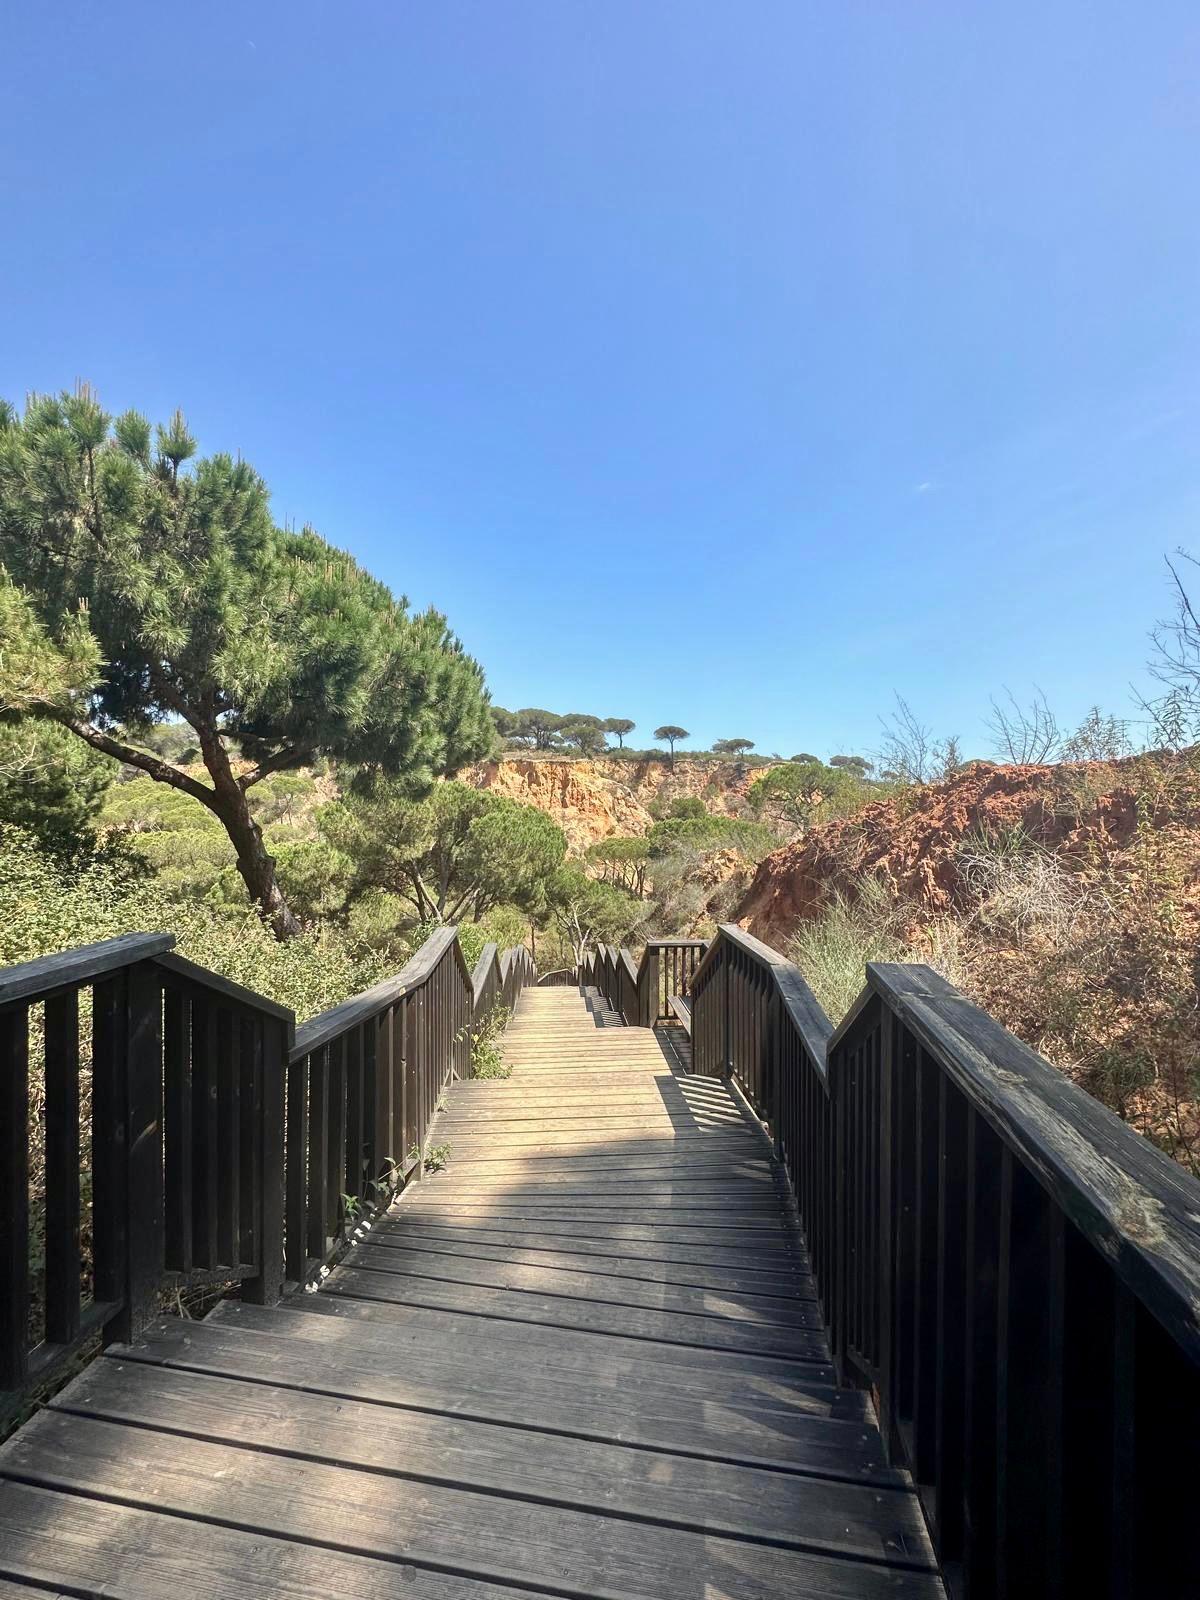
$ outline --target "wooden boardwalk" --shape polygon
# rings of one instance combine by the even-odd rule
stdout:
[[[823,1596],[933,1600],[943,1594],[911,1484],[882,1461],[879,1437],[861,1393],[835,1389],[824,1330],[770,1146],[722,1083],[679,1075],[651,1030],[627,1029],[599,1001],[565,988],[528,991],[504,1039],[512,1078],[453,1086],[432,1138],[451,1147],[448,1169],[415,1185],[321,1285],[270,1309],[228,1300],[201,1324],[166,1317],[133,1347],[111,1347],[0,1451],[0,1597],[53,1593],[132,1599],[333,1596],[367,1600],[512,1600],[539,1594],[590,1600],[778,1600]]]

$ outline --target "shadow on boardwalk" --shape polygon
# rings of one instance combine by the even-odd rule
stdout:
[[[597,999],[563,988],[526,992],[504,1042],[513,1077],[452,1087],[433,1138],[452,1147],[449,1170],[414,1186],[313,1294],[297,1294],[273,1309],[226,1301],[203,1324],[164,1319],[133,1347],[110,1349],[0,1452],[0,1596],[64,1591],[151,1600],[170,1594],[500,1600],[535,1594],[619,1600],[791,1600],[808,1595],[933,1600],[942,1593],[910,1482],[886,1465],[864,1397],[835,1388],[821,1316],[768,1144],[722,1083],[682,1076],[650,1030],[624,1029]]]

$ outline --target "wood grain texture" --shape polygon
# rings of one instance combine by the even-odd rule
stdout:
[[[450,1145],[448,1170],[412,1184],[334,1266],[318,1293],[292,1294],[275,1306],[225,1300],[200,1324],[162,1317],[130,1343],[114,1345],[0,1450],[0,1579],[25,1592],[107,1593],[125,1600],[286,1596],[413,1597],[417,1600],[520,1600],[533,1593],[580,1600],[940,1599],[942,1592],[911,1480],[886,1462],[867,1399],[836,1386],[805,1244],[794,1225],[772,1150],[753,1117],[724,1083],[677,1077],[654,1031],[626,1027],[598,1000],[561,988],[525,992],[504,1045],[512,1077],[450,1086],[429,1140]]]

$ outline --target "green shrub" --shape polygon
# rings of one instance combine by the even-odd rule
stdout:
[[[209,900],[178,898],[113,850],[73,862],[62,862],[38,850],[36,840],[25,830],[0,823],[0,900],[6,911],[0,922],[0,966],[15,963],[131,932],[172,932],[179,954],[294,1009],[301,1020],[335,1004],[386,975],[391,965],[338,930],[321,926],[281,945],[247,902],[241,907],[227,907]]]

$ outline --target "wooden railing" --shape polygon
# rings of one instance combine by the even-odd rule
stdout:
[[[472,979],[452,927],[436,932],[398,975],[296,1028],[291,1011],[173,954],[170,935],[128,936],[0,971],[0,1422],[74,1360],[89,1340],[127,1339],[155,1314],[164,1284],[239,1281],[243,1298],[272,1304],[287,1278],[302,1283],[339,1249],[350,1220],[385,1203],[401,1182],[421,1175],[423,1151],[440,1092],[450,1078],[470,1076],[470,1032],[498,1003],[512,1008],[533,971],[527,952],[485,950]],[[31,1204],[30,1134],[39,1126],[44,1138],[44,1174]],[[41,1254],[41,1294],[30,1267]],[[39,1124],[32,1103],[45,1095]]]
[[[631,1026],[649,1026],[672,1017],[671,997],[690,995],[694,974],[707,948],[707,940],[649,940],[644,946],[640,960],[636,963],[628,950],[603,944],[588,954],[578,971],[578,982],[596,988]]]
[[[870,965],[863,995],[834,1031],[794,965],[736,928],[722,926],[691,984],[693,1070],[733,1078],[770,1132],[792,1182],[840,1374],[873,1391],[890,1457],[912,1471],[952,1594],[972,1597],[1184,1595],[1195,1570],[1191,1528],[1200,1455],[1200,1185],[925,966]]]

